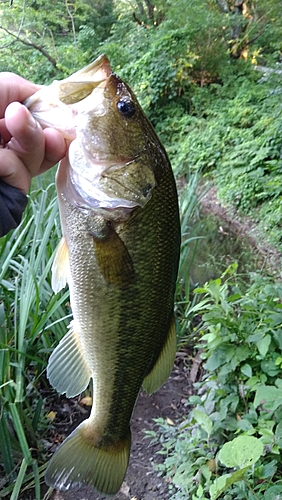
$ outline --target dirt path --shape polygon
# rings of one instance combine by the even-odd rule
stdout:
[[[187,356],[182,353],[177,357],[174,369],[169,379],[158,392],[149,397],[145,393],[141,393],[133,415],[131,427],[132,431],[133,441],[129,467],[124,482],[120,491],[116,496],[110,498],[114,500],[169,500],[171,496],[168,483],[153,470],[152,461],[156,462],[161,460],[161,456],[156,454],[160,446],[158,445],[151,445],[149,439],[144,439],[144,429],[149,430],[153,429],[155,424],[153,419],[161,417],[170,419],[174,421],[180,418],[188,412],[185,406],[187,399],[192,393],[192,385],[190,379],[190,371],[188,367]],[[53,491],[52,500],[106,500],[106,496],[96,494],[90,487],[77,490],[74,489],[67,492]]]

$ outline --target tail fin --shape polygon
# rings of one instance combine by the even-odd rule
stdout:
[[[116,494],[119,490],[122,484],[128,465],[131,442],[131,433],[129,428],[127,437],[124,441],[106,448],[100,448],[95,445],[95,436],[93,436],[93,428],[88,419],[77,427],[67,439],[62,444],[58,450],[51,459],[48,465],[45,476],[46,483],[51,486],[60,490],[68,490],[69,488],[90,485],[98,492],[110,495]]]

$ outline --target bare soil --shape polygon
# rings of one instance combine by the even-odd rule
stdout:
[[[162,455],[157,454],[161,444],[151,444],[149,439],[145,437],[145,430],[152,430],[156,425],[153,419],[161,417],[165,419],[169,418],[173,422],[181,420],[187,414],[188,410],[186,405],[188,397],[192,394],[192,383],[198,375],[199,364],[196,358],[194,362],[186,350],[177,354],[173,371],[168,380],[159,391],[149,397],[144,392],[140,394],[131,422],[132,435],[132,447],[130,461],[125,480],[119,493],[111,498],[115,500],[169,500],[171,496],[171,491],[167,482],[154,471],[153,463],[162,461]],[[104,500],[109,497],[97,494],[92,488],[73,489],[65,492],[61,491],[54,491],[51,497],[52,500]]]

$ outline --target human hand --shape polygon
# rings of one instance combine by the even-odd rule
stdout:
[[[67,145],[60,133],[54,129],[50,128],[42,129],[32,116],[26,107],[19,103],[37,91],[40,87],[19,76],[12,73],[5,72],[0,74],[0,131],[2,142],[0,149],[0,178],[10,185],[20,190],[26,195],[30,186],[31,178],[44,172],[53,166],[66,155]]]

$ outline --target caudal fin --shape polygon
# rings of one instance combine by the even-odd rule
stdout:
[[[67,439],[63,443],[51,459],[48,465],[45,476],[46,483],[52,487],[61,490],[67,490],[73,487],[79,487],[90,485],[98,492],[110,495],[116,494],[119,490],[122,484],[128,465],[131,442],[131,433],[129,428],[127,437],[124,441],[105,448],[100,448],[95,445],[95,439],[92,428],[88,419],[77,427]]]

